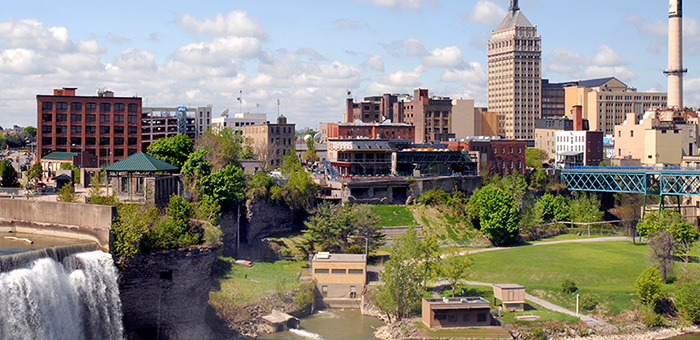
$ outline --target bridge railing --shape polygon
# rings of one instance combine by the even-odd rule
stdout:
[[[700,166],[691,167],[671,166],[574,166],[561,169],[563,170],[595,170],[618,171],[623,170],[642,171],[700,171]]]

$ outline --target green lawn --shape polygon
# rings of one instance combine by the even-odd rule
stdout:
[[[458,328],[449,328],[437,330],[430,330],[421,322],[414,323],[421,333],[428,337],[451,338],[489,339],[513,339],[507,331],[501,327],[480,327]]]
[[[471,269],[470,280],[497,283],[518,283],[525,286],[528,293],[548,300],[571,310],[575,310],[575,294],[565,294],[561,292],[561,281],[567,278],[572,279],[579,288],[578,294],[591,296],[600,303],[600,309],[611,314],[617,314],[621,311],[634,309],[632,299],[635,292],[634,283],[638,276],[649,264],[646,245],[634,245],[630,242],[596,242],[594,243],[573,243],[538,246],[523,246],[505,250],[473,254],[474,264]]]
[[[251,268],[233,264],[234,258],[218,258],[214,267],[215,277],[219,284],[210,292],[210,301],[215,304],[229,305],[254,301],[277,291],[286,291],[297,284],[297,277],[302,270],[308,271],[306,261],[278,261],[274,263],[257,263]]]
[[[402,226],[411,226],[416,225],[412,212],[408,208],[407,206],[391,205],[371,205],[372,211],[379,220],[378,225],[383,227]]]

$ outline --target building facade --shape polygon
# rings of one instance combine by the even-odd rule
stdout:
[[[324,124],[325,131],[327,139],[354,139],[358,138],[379,139],[409,139],[415,141],[415,129],[413,125],[402,123],[393,123],[389,122],[377,123],[365,123],[357,121],[353,123],[330,123]]]
[[[555,117],[561,117],[565,116],[565,98],[564,83],[550,83],[548,79],[542,79],[542,83],[541,116],[543,119]]]
[[[282,157],[292,150],[294,153],[295,133],[295,124],[287,124],[287,118],[283,116],[279,116],[276,123],[268,123],[243,126],[243,135],[251,139],[253,146],[253,150],[258,160],[262,162],[266,167],[279,168],[282,162]]]
[[[532,25],[520,10],[517,0],[512,0],[505,18],[492,33],[492,37],[488,44],[488,111],[497,113],[499,117],[499,134],[508,139],[534,139],[534,120],[541,117],[541,37],[537,35],[537,27]]]
[[[61,152],[87,153],[96,156],[97,166],[107,165],[141,151],[142,143],[142,99],[138,97],[115,97],[112,91],[99,91],[97,96],[76,96],[76,88],[54,89],[54,95],[37,95],[37,159],[54,151]]]
[[[208,126],[209,118],[199,118],[198,115],[204,116],[205,112],[210,116],[212,107],[194,108],[181,107],[146,107],[142,108],[142,126],[141,130],[142,138],[142,146],[141,151],[146,152],[151,143],[159,139],[172,137],[182,132],[193,141],[201,134],[200,130]],[[202,124],[199,123],[201,119]]]
[[[463,297],[461,298],[440,298],[422,299],[422,315],[421,320],[426,327],[431,328],[464,327],[475,326],[491,326],[490,302],[481,297]]]
[[[656,92],[637,92],[636,88],[631,88],[614,77],[602,78],[564,83],[565,99],[565,108],[566,112],[573,110],[574,106],[578,105],[582,106],[583,118],[589,120],[590,130],[602,131],[606,134],[613,134],[616,125],[621,124],[627,117],[628,113],[636,112],[636,119],[640,120],[646,110],[666,106],[667,98],[666,93]]]
[[[563,166],[598,166],[603,159],[604,154],[603,145],[603,131],[555,131],[556,142],[555,146],[556,150],[555,164]]]
[[[318,291],[323,299],[332,298],[358,298],[360,297],[367,279],[366,255],[362,254],[334,254],[321,252],[314,255],[311,262],[312,268],[312,280],[316,283]]]
[[[218,129],[228,127],[236,131],[242,131],[244,126],[254,125],[258,125],[267,123],[267,115],[263,113],[237,113],[233,117],[227,116],[217,117],[212,119],[211,125],[213,129]]]
[[[464,150],[472,152],[477,152],[479,155],[479,163],[483,170],[492,171],[500,175],[515,172],[524,173],[526,169],[525,162],[525,155],[526,145],[525,141],[501,139],[498,135],[489,137],[483,136],[478,136],[457,140],[453,140],[448,143],[448,149],[455,151],[460,151]]]

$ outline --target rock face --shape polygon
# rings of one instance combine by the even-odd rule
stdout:
[[[276,233],[290,231],[294,229],[294,217],[291,211],[286,205],[274,203],[266,201],[259,201],[247,205],[245,236],[241,240],[250,243]]]
[[[206,322],[205,318],[208,305],[209,292],[213,281],[211,268],[217,254],[217,248],[195,247],[183,249],[138,254],[133,258],[127,259],[120,270],[120,278],[119,285],[123,311],[123,320],[127,339],[215,339],[216,337]]]

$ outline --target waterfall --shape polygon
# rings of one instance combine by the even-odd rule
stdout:
[[[0,339],[89,339],[123,339],[123,331],[121,305],[117,280],[117,272],[110,254],[99,251],[90,251],[64,256],[61,263],[47,257],[36,260],[28,267],[0,273]]]

